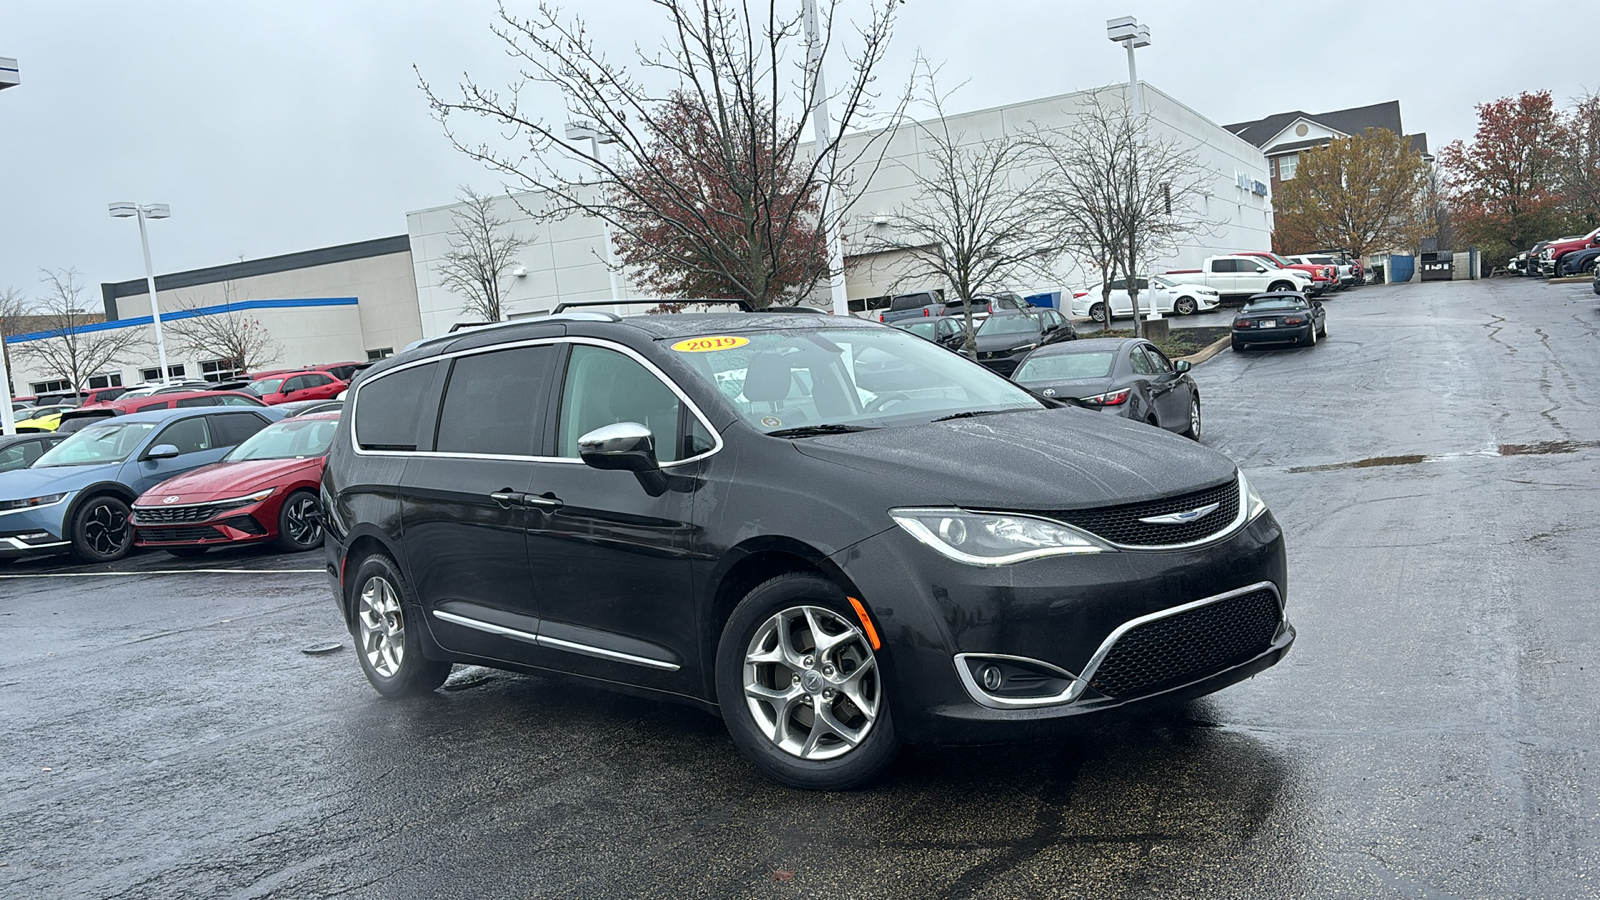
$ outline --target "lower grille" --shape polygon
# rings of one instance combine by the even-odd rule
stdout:
[[[192,526],[190,527],[153,528],[140,528],[138,534],[140,539],[146,543],[190,543],[221,539],[225,536],[213,526]]]
[[[1268,649],[1277,632],[1283,616],[1275,591],[1263,588],[1142,624],[1121,635],[1090,677],[1090,685],[1097,691],[1117,699],[1159,691],[1201,678],[1242,662]]]

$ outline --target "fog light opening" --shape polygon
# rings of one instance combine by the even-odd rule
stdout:
[[[1004,683],[1004,674],[998,666],[991,664],[982,668],[982,683],[985,689],[991,693],[1000,691]]]

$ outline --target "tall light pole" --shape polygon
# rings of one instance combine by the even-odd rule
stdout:
[[[1150,45],[1150,30],[1148,26],[1138,23],[1135,17],[1127,16],[1107,20],[1107,36],[1112,42],[1123,44],[1126,50],[1129,70],[1128,94],[1135,130],[1142,125],[1143,114],[1142,94],[1137,76],[1135,50]],[[1127,272],[1126,276],[1133,296],[1137,299],[1136,272]],[[1146,319],[1160,319],[1160,313],[1152,307]],[[1134,310],[1136,321],[1138,317],[1137,305]]]
[[[15,434],[15,418],[12,410],[13,396],[11,389],[10,375],[4,343],[4,335],[0,333],[0,380],[4,386],[4,403],[0,405],[0,434],[9,435]],[[0,58],[0,89],[12,87],[20,83],[20,70],[17,60],[9,58]]]
[[[146,219],[162,219],[170,217],[170,207],[166,204],[139,205],[131,202],[114,202],[109,205],[110,216],[118,218],[137,217],[147,277],[147,284],[160,369],[159,380],[165,384],[170,376],[165,347],[158,300],[153,272],[146,225]]]
[[[598,161],[600,157],[600,144],[605,143],[615,143],[614,139],[604,140],[602,135],[591,126],[581,123],[568,123],[565,132],[568,141],[588,140],[591,144],[591,157]],[[612,300],[620,300],[619,286],[613,258],[610,224],[608,220],[601,216],[605,247],[605,261],[608,273]]]
[[[808,46],[807,67],[815,73],[815,103],[812,110],[816,151],[819,156],[818,172],[822,179],[823,194],[818,209],[826,214],[829,208],[833,177],[831,158],[823,155],[830,140],[831,128],[827,111],[827,96],[822,67],[822,48],[816,0],[804,0],[803,14]],[[822,222],[828,247],[832,309],[833,315],[846,316],[850,314],[849,310],[839,220],[833,216],[833,223]]]

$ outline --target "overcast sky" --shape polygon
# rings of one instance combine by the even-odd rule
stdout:
[[[487,0],[271,0],[255,3],[209,0],[0,0],[0,55],[19,59],[23,84],[0,93],[0,284],[36,293],[40,267],[79,269],[95,303],[100,282],[143,277],[136,225],[107,215],[111,200],[170,203],[174,217],[151,225],[152,252],[158,274],[404,233],[406,212],[450,203],[459,183],[497,190],[500,180],[456,155],[429,116],[411,66],[437,84],[452,84],[463,70],[500,84],[512,72],[488,28],[495,6]],[[1514,27],[1506,4],[1350,2],[1335,7],[1287,2],[906,0],[884,78],[888,84],[905,75],[917,50],[943,65],[944,85],[965,81],[949,111],[989,107],[1126,80],[1125,55],[1103,35],[1106,18],[1134,14],[1153,30],[1153,46],[1138,52],[1140,77],[1222,125],[1294,109],[1316,112],[1399,99],[1406,130],[1427,132],[1431,148],[1472,134],[1473,104],[1523,90],[1550,89],[1561,103],[1600,81],[1593,54],[1582,39],[1569,48]],[[586,17],[598,39],[617,50],[658,41],[663,20],[642,0],[582,0],[565,5]],[[831,82],[843,82],[843,62],[833,61]],[[565,118],[559,102],[550,99],[548,117]],[[866,0],[845,0],[845,9],[863,10]],[[514,10],[533,0],[506,0]]]

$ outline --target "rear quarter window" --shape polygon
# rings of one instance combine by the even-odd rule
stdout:
[[[432,407],[424,401],[431,389],[438,363],[430,363],[382,375],[362,384],[356,394],[353,428],[357,445],[365,450],[416,451],[424,407]]]

